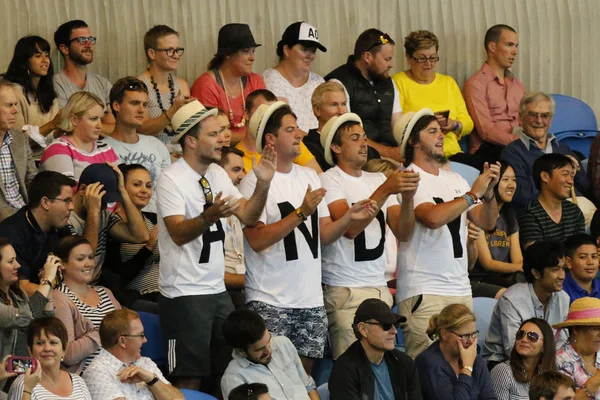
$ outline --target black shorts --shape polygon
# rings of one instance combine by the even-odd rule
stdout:
[[[168,365],[170,376],[177,377],[198,377],[221,376],[225,370],[231,358],[232,349],[227,344],[224,339],[222,329],[224,320],[234,309],[230,296],[226,291],[221,294],[185,296],[169,299],[159,294],[158,299],[158,307],[162,330],[167,342],[168,356]]]

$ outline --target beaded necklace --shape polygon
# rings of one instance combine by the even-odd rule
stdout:
[[[162,101],[161,94],[158,88],[158,86],[154,78],[150,73],[150,69],[148,67],[147,71],[149,72],[151,83],[156,94],[157,100],[160,109],[164,114],[166,110],[163,106]],[[174,81],[172,76],[169,72],[168,77],[168,84],[171,96],[170,101],[170,106],[174,105],[175,95]]]
[[[234,119],[233,112],[229,99],[230,95],[227,88],[227,84],[222,73],[220,69],[218,71],[221,79],[223,83],[223,87],[225,91],[226,95],[226,99],[229,110],[229,120],[232,126],[236,128],[241,128],[246,125],[246,121],[244,115],[242,115],[242,120],[238,123],[234,123]],[[242,99],[242,103],[244,106],[245,102],[242,80],[240,78],[240,88]],[[234,99],[236,97],[230,96]]]

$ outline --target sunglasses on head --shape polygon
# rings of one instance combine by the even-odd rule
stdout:
[[[202,177],[199,181],[205,197],[206,203],[209,204],[209,205],[213,203],[213,194],[211,189],[210,184],[206,178]]]
[[[519,330],[516,334],[516,339],[517,341],[522,340],[525,336],[530,343],[536,343],[541,340],[541,338],[539,334],[535,332],[531,331],[529,331]]]
[[[366,51],[368,52],[377,46],[386,44],[390,42],[391,40],[390,36],[386,33],[384,33],[384,34],[378,37],[376,42],[371,45]]]

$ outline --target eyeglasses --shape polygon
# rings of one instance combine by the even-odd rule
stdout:
[[[430,63],[434,63],[439,61],[440,59],[439,55],[435,55],[435,56],[428,57],[422,56],[424,57],[416,57],[412,56],[410,57],[418,63],[422,63],[423,64],[427,62],[428,60]]]
[[[452,333],[458,337],[459,337],[461,341],[474,340],[479,336],[479,332],[477,329],[477,331],[467,334],[457,334],[456,332],[450,331]]]
[[[206,203],[210,205],[211,204],[213,203],[213,194],[210,185],[209,181],[204,177],[202,177],[199,181],[206,199]]]
[[[538,333],[537,332],[520,330],[516,333],[516,339],[517,341],[522,340],[525,336],[529,342],[532,343],[536,343],[542,339]]]
[[[528,112],[527,115],[527,117],[533,120],[538,120],[536,119],[540,118],[544,121],[547,121],[553,117],[552,113],[548,112],[544,113]]]
[[[176,53],[178,56],[182,56],[184,53],[185,49],[180,47],[181,48],[158,48],[154,50],[156,51],[165,52],[166,55],[172,58],[173,58]]]
[[[49,200],[56,201],[60,201],[64,202],[64,204],[68,206],[69,205],[73,203],[73,198],[49,198]]]
[[[72,39],[70,39],[70,42],[78,41],[78,44],[83,45],[87,43],[89,43],[93,46],[96,42],[97,38],[92,36],[88,36],[90,37],[79,37]]]
[[[382,45],[389,43],[392,39],[391,40],[390,36],[386,33],[382,35],[376,40],[378,41],[374,43],[369,47],[368,47],[366,51],[368,52],[377,46]]]
[[[384,331],[389,331],[392,327],[393,326],[396,328],[398,328],[399,324],[399,322],[391,323],[393,324],[386,323],[386,324],[378,322],[372,322],[364,321],[364,323],[371,325],[377,325],[381,326]]]
[[[129,337],[136,337],[144,339],[145,337],[145,333],[141,333],[143,334],[134,335],[128,334],[124,334],[120,336]]]

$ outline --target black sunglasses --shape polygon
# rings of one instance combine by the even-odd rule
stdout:
[[[204,177],[202,177],[199,181],[200,184],[202,188],[206,201],[206,203],[210,205],[211,204],[213,203],[213,194],[210,185],[209,181]]]
[[[366,51],[368,52],[377,46],[386,44],[390,42],[391,40],[390,36],[386,33],[384,33],[384,34],[378,37],[377,41],[370,46]]]
[[[364,323],[371,325],[377,325],[381,326],[384,331],[389,331],[392,327],[393,326],[396,328],[398,328],[399,324],[399,322],[392,323],[388,323],[372,322],[364,321]]]
[[[540,336],[537,332],[520,330],[516,333],[516,339],[517,341],[521,340],[526,336],[527,340],[531,343],[536,343],[541,340]]]

